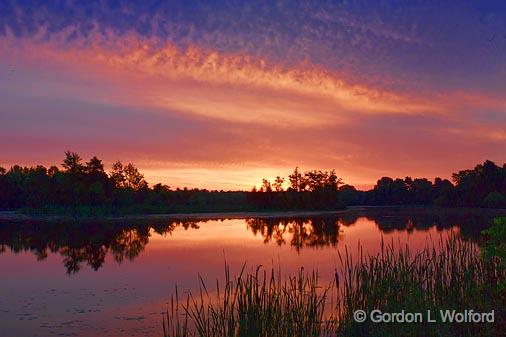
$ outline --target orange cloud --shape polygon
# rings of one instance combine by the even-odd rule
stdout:
[[[184,186],[249,189],[263,177],[286,175],[296,164],[304,168],[337,169],[346,182],[363,186],[373,184],[381,175],[448,175],[455,169],[475,164],[486,157],[500,161],[505,138],[504,122],[476,122],[481,112],[494,111],[504,117],[504,100],[477,93],[440,93],[433,97],[416,93],[402,94],[344,81],[336,73],[308,63],[295,65],[271,64],[268,59],[239,54],[232,55],[196,47],[181,50],[170,44],[142,40],[134,35],[125,36],[94,34],[88,39],[68,40],[64,33],[45,39],[41,35],[30,38],[0,37],[0,65],[10,64],[17,70],[12,79],[0,82],[0,89],[14,100],[4,123],[3,144],[14,144],[1,153],[11,156],[45,152],[50,145],[57,161],[66,148],[83,152],[84,156],[96,154],[110,162],[117,159],[136,162],[152,184],[161,181],[173,186]],[[12,160],[6,157],[3,164],[7,167]]]
[[[25,39],[2,38],[2,53],[40,60],[44,59],[102,74],[106,81],[116,78],[116,84],[122,87],[122,92],[130,93],[119,98],[127,101],[134,100],[131,104],[145,104],[213,118],[243,122],[274,123],[292,125],[322,125],[330,123],[339,123],[355,114],[412,114],[423,113],[433,108],[430,103],[407,99],[391,92],[386,92],[359,85],[352,85],[341,80],[337,74],[307,63],[291,67],[278,64],[270,64],[267,60],[246,55],[228,55],[192,47],[182,51],[170,44],[160,46],[153,42],[146,42],[133,36],[120,37],[97,35],[92,38],[89,45],[82,41],[66,43],[64,32],[49,40]]]

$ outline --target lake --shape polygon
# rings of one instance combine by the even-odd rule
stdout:
[[[494,215],[484,210],[470,210],[371,208],[349,210],[337,213],[299,214],[294,213],[262,215],[237,214],[221,215],[149,216],[136,218],[75,220],[38,218],[0,217],[0,317],[1,335],[6,337],[45,336],[162,336],[162,314],[176,286],[181,290],[197,290],[199,274],[213,287],[217,279],[223,279],[225,262],[233,272],[240,270],[244,263],[249,271],[259,265],[280,270],[282,274],[292,274],[302,267],[306,270],[318,269],[323,285],[332,280],[335,269],[339,267],[338,251],[343,252],[346,248],[354,256],[360,243],[365,253],[376,254],[380,249],[382,241],[397,246],[407,244],[413,251],[454,233],[468,240],[475,240]]]

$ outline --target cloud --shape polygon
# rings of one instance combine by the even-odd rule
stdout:
[[[143,103],[218,118],[247,122],[273,122],[293,124],[307,124],[337,122],[344,116],[359,113],[402,114],[421,113],[431,108],[430,104],[412,99],[407,100],[397,94],[359,85],[349,85],[336,74],[310,64],[302,64],[289,68],[282,64],[272,64],[267,60],[254,58],[248,55],[230,55],[191,47],[181,51],[172,44],[161,46],[147,42],[134,35],[123,37],[114,36],[107,37],[97,36],[91,45],[81,41],[70,45],[63,43],[67,39],[63,33],[48,41],[35,39],[3,38],[2,58],[19,59],[28,59],[28,62],[60,64],[74,70],[86,68],[90,72],[103,75],[104,81],[113,82],[127,92],[136,87],[144,87],[143,94],[139,91],[135,98]],[[128,77],[128,86],[122,83]],[[230,95],[235,95],[236,99],[230,99]],[[310,109],[313,116],[308,115]]]
[[[454,170],[472,165],[487,158],[504,162],[506,101],[503,97],[505,66],[502,40],[487,41],[483,37],[502,28],[504,19],[489,8],[477,10],[470,4],[444,7],[438,12],[431,7],[392,6],[385,2],[365,8],[359,4],[338,4],[326,7],[317,3],[250,3],[240,6],[207,3],[156,5],[123,2],[119,8],[91,1],[74,6],[42,4],[33,12],[22,6],[1,3],[7,17],[0,29],[0,136],[1,165],[42,162],[48,165],[60,161],[62,152],[68,148],[88,156],[96,154],[109,163],[117,159],[136,162],[152,182],[163,181],[173,185],[250,188],[259,176],[285,174],[296,165],[306,168],[337,169],[347,182],[366,186],[382,175],[448,176]]]
[[[91,44],[100,35],[125,36],[135,34],[145,40],[156,40],[162,45],[172,44],[181,50],[194,46],[228,55],[246,55],[291,67],[305,61],[336,73],[347,83],[357,83],[387,90],[428,91],[467,89],[484,89],[498,93],[503,87],[505,72],[506,28],[505,5],[500,3],[478,4],[469,0],[453,3],[428,2],[417,4],[385,1],[367,2],[316,2],[298,1],[261,3],[218,1],[211,3],[207,1],[180,2],[124,1],[120,3],[98,1],[76,3],[61,1],[26,5],[9,2],[3,2],[4,23],[0,31],[11,32],[17,37],[30,37],[44,31],[42,38],[51,39],[56,35],[67,32],[66,42],[86,41]]]

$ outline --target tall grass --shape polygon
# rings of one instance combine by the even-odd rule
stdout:
[[[382,249],[378,255],[364,257],[362,253],[355,264],[348,253],[340,257],[343,272],[339,292],[337,324],[336,331],[343,336],[493,336],[499,324],[466,324],[430,323],[425,320],[421,323],[378,324],[368,320],[363,323],[356,323],[353,319],[354,311],[360,309],[369,312],[376,309],[389,313],[402,312],[421,312],[426,319],[427,309],[434,315],[439,315],[439,310],[454,309],[461,312],[469,308],[482,313],[495,310],[497,320],[504,316],[504,304],[500,303],[501,296],[498,286],[498,280],[504,277],[504,270],[500,270],[496,261],[482,259],[477,246],[453,236],[445,240],[440,240],[437,246],[427,247],[414,254],[408,247],[395,250],[392,245],[385,246],[382,242]]]
[[[318,284],[318,276],[317,272],[305,273],[302,268],[296,276],[288,278],[281,282],[281,277],[275,276],[274,269],[269,273],[258,266],[255,273],[244,273],[244,267],[236,278],[232,279],[228,265],[226,266],[224,288],[217,283],[215,296],[210,295],[204,282],[200,278],[200,289],[197,295],[189,293],[184,301],[180,301],[178,291],[172,299],[170,307],[164,316],[164,336],[171,337],[203,336],[208,337],[263,336],[295,337],[320,336],[324,331],[322,323],[327,299],[327,289],[321,289]]]
[[[348,250],[339,255],[340,267],[335,273],[335,281],[325,287],[320,287],[318,272],[306,272],[302,269],[294,276],[281,280],[280,273],[268,272],[259,267],[252,273],[246,273],[244,267],[236,277],[231,277],[229,268],[225,266],[225,281],[223,285],[217,282],[215,292],[210,294],[204,281],[200,279],[200,289],[197,294],[189,293],[181,299],[177,290],[163,319],[164,337],[271,337],[376,336],[499,336],[504,326],[504,295],[496,284],[505,276],[497,260],[483,259],[476,245],[451,237],[415,253],[406,247],[396,249],[393,244],[383,245],[379,254],[365,256],[360,248],[355,262]],[[424,312],[430,310],[439,314],[439,309],[445,309],[485,311],[495,310],[496,323],[491,324],[406,323],[374,323],[369,320],[359,324],[353,320],[353,312],[358,309],[368,312],[377,308],[385,312]]]

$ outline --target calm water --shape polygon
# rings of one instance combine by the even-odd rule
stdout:
[[[280,266],[283,273],[291,273],[303,267],[309,270],[317,267],[325,284],[332,278],[334,270],[339,266],[337,252],[347,247],[354,253],[359,241],[367,252],[374,254],[379,250],[381,239],[396,244],[407,244],[414,250],[453,232],[472,241],[491,218],[486,214],[467,211],[446,211],[376,209],[348,211],[342,214],[261,218],[187,219],[90,220],[81,222],[64,222],[0,220],[0,335],[7,337],[42,336],[161,336],[161,314],[175,286],[186,289],[197,289],[199,273],[212,284],[223,276],[225,261],[236,271],[245,263],[251,271],[260,263],[268,268]]]

